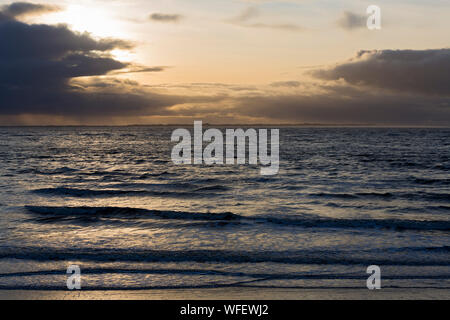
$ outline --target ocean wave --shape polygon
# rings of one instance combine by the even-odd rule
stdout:
[[[208,263],[212,262],[227,263],[260,263],[267,262],[288,264],[347,265],[372,265],[433,266],[450,266],[450,257],[447,251],[440,252],[424,249],[421,253],[404,251],[389,250],[345,251],[326,250],[280,251],[243,251],[221,250],[172,250],[130,249],[126,248],[120,249],[98,248],[60,248],[28,247],[24,248],[0,248],[0,259],[21,259],[39,261],[59,261],[74,260],[99,262],[116,261],[143,262],[189,262]]]
[[[151,210],[135,208],[117,207],[56,207],[34,206],[26,206],[27,210],[33,213],[49,216],[77,216],[81,217],[86,216],[109,217],[136,218],[158,218],[184,220],[233,220],[238,219],[241,217],[230,212],[222,213],[207,213],[175,211]]]
[[[414,201],[448,201],[450,198],[450,193],[441,193],[423,192],[419,191],[414,193],[410,192],[366,192],[344,193],[328,193],[324,192],[305,194],[310,197],[327,198],[334,198],[346,200],[372,199],[382,199],[386,200],[399,199]]]
[[[212,193],[189,191],[167,191],[145,190],[109,189],[85,189],[61,187],[57,187],[53,188],[44,188],[32,190],[33,193],[48,195],[67,196],[83,198],[88,197],[109,197],[132,196],[145,196],[168,197],[197,197],[214,196],[217,194]]]
[[[149,285],[119,286],[115,285],[107,286],[83,285],[83,290],[88,291],[116,291],[167,290],[182,289],[180,290],[193,289],[207,289],[230,288],[250,288],[259,290],[264,289],[299,289],[303,290],[318,289],[323,290],[352,289],[359,290],[363,287],[353,285],[341,286],[337,285],[329,286],[322,286],[318,285],[314,286],[300,285],[290,285],[286,286],[280,285],[251,284],[257,282],[264,281],[266,280],[254,280],[249,282],[245,281],[237,283],[222,283],[193,285]],[[67,291],[67,287],[59,284],[51,285],[40,284],[26,285],[16,284],[18,285],[0,285],[0,290],[14,290],[49,291]],[[410,286],[388,285],[383,285],[383,289],[419,289],[423,290],[427,289],[444,290],[449,290],[450,287],[435,285]]]
[[[364,284],[368,274],[363,272],[341,273],[324,272],[320,273],[276,273],[227,271],[210,269],[154,268],[149,269],[123,268],[109,268],[85,267],[81,270],[84,276],[83,290],[141,290],[164,289],[192,289],[225,287],[282,288],[292,287],[306,289],[304,288],[327,289],[348,288],[353,285],[355,289],[361,287],[355,285],[355,280]],[[55,276],[66,277],[64,270],[57,269],[35,271],[13,272],[0,274],[0,281],[6,280],[6,284],[0,284],[0,290],[64,290],[68,289]],[[423,288],[448,289],[445,282],[450,280],[450,274],[383,274],[383,280],[390,280],[388,285],[384,284],[384,288],[394,287],[395,283],[402,284],[402,288],[412,288],[409,284],[405,284],[404,280],[422,280],[416,287]],[[147,275],[158,276],[168,276],[172,279],[175,275],[185,277],[186,282],[181,284],[163,283],[157,284],[148,279]],[[118,281],[106,283],[96,283],[89,280],[91,276],[96,278],[103,276],[110,278],[115,277]],[[120,281],[120,276],[143,276],[139,282],[132,283]],[[39,277],[38,281],[30,282],[31,277]],[[334,281],[329,285],[324,285],[324,281]],[[14,278],[14,285],[7,279]],[[303,281],[295,286],[294,281]],[[203,281],[198,281],[198,276],[202,277]]]
[[[440,201],[447,202],[447,204],[450,200],[450,193],[433,193],[423,192],[420,192],[416,193],[407,193],[403,194],[404,198],[410,200],[419,200],[436,201]]]
[[[450,231],[450,221],[444,220],[416,220],[394,219],[346,219],[324,218],[289,218],[267,217],[266,220],[271,223],[287,225],[293,225],[305,227],[338,228],[361,229],[390,229],[399,231],[406,230],[413,230],[420,231],[431,230]]]
[[[450,183],[450,179],[446,179],[430,178],[412,178],[413,182],[417,184],[429,185],[433,184],[444,185],[449,185]]]
[[[86,171],[78,173],[81,175],[96,176],[134,176],[134,174],[126,171],[121,170],[109,171],[95,170],[93,171]]]
[[[155,275],[199,275],[222,276],[256,278],[268,280],[333,280],[337,279],[342,280],[354,280],[367,279],[367,274],[363,272],[359,274],[351,273],[331,273],[327,272],[321,273],[269,273],[259,272],[237,271],[231,271],[211,269],[202,269],[198,268],[194,269],[172,268],[135,268],[87,267],[83,267],[83,274],[88,275],[115,274],[132,274]],[[450,279],[450,274],[384,274],[382,279],[389,280],[431,279]],[[0,273],[0,278],[36,276],[57,275],[65,274],[65,270],[57,269],[48,269],[50,270],[28,271]]]
[[[122,183],[117,183],[109,185],[111,187],[116,189],[129,188],[139,188],[145,190],[169,189],[195,190],[199,188],[199,186],[191,183],[185,182],[158,183],[130,182],[126,182]]]
[[[30,174],[49,175],[54,175],[70,173],[77,172],[78,170],[73,168],[67,167],[60,167],[62,168],[48,169],[46,170],[33,168],[23,169],[21,169],[16,172],[19,174]]]
[[[200,187],[196,189],[194,190],[196,191],[226,191],[230,190],[230,188],[222,185],[213,185],[211,186]]]
[[[444,220],[412,220],[390,219],[341,219],[320,217],[307,215],[290,217],[285,215],[283,216],[246,216],[235,214],[230,212],[220,213],[177,211],[151,210],[146,209],[119,207],[59,207],[37,206],[26,206],[25,208],[32,213],[42,215],[47,218],[56,217],[71,217],[75,218],[98,217],[108,218],[109,217],[133,219],[157,218],[166,219],[189,220],[238,220],[246,222],[263,223],[290,226],[297,226],[307,228],[337,228],[360,229],[390,229],[398,231],[408,230],[425,231],[433,230],[446,231],[450,231],[450,221]]]
[[[198,184],[187,182],[178,182],[156,183],[134,182],[125,182],[121,183],[111,184],[108,186],[119,190],[130,190],[130,188],[138,188],[144,190],[158,191],[158,189],[162,189],[166,190],[169,189],[181,190],[185,190],[193,192],[202,191],[228,191],[231,189],[226,186],[218,184],[214,185],[201,186]]]
[[[167,171],[163,171],[161,172],[145,173],[139,176],[138,179],[143,180],[145,179],[157,177],[172,176],[176,175],[176,173],[174,173]]]
[[[349,199],[370,198],[389,198],[394,196],[390,193],[378,193],[374,192],[368,193],[369,192],[363,193],[328,193],[323,192],[319,193],[315,193],[307,194],[312,197],[328,198]]]
[[[431,206],[417,207],[398,207],[390,209],[388,209],[389,212],[398,213],[409,213],[413,212],[420,213],[426,213],[430,212],[435,213],[445,213],[450,212],[450,206],[440,205],[429,205]]]

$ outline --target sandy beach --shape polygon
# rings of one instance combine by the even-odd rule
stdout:
[[[230,288],[226,289],[221,288],[217,289],[187,290],[174,289],[172,290],[134,290],[112,291],[44,291],[22,290],[0,290],[0,300],[118,300],[196,300],[311,300],[408,300],[412,299],[435,300],[446,300],[450,299],[450,294],[448,290],[440,289],[384,289],[372,291],[367,289],[276,289]]]

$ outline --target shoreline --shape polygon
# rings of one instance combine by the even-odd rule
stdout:
[[[369,290],[364,288],[358,289],[323,288],[319,289],[285,289],[239,288],[214,288],[212,289],[180,289],[150,290],[84,291],[21,290],[0,290],[0,300],[378,300],[382,299],[407,300],[417,299],[432,300],[450,300],[450,290],[445,288],[439,289],[410,289],[406,288],[392,289]]]

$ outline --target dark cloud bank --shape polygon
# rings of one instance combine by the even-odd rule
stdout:
[[[316,93],[302,91],[301,83],[295,81],[273,82],[271,94],[261,90],[248,96],[238,95],[232,92],[227,96],[186,96],[155,93],[135,82],[114,78],[102,79],[95,76],[126,72],[126,70],[163,71],[162,67],[150,68],[133,66],[116,60],[109,53],[113,48],[130,49],[134,44],[118,39],[96,39],[88,34],[75,33],[63,25],[29,24],[19,21],[20,17],[57,10],[56,7],[32,4],[16,3],[0,8],[0,116],[38,115],[59,116],[91,123],[99,119],[104,124],[109,117],[123,117],[125,124],[127,117],[151,115],[166,116],[193,116],[200,119],[209,115],[247,117],[274,122],[364,123],[381,124],[406,124],[450,125],[450,49],[422,50],[397,50],[361,51],[352,59],[329,68],[311,71],[311,75],[321,80]],[[172,106],[187,103],[194,105],[187,111],[173,111]],[[80,82],[77,77],[92,77],[90,81]]]
[[[317,77],[328,80],[334,80],[343,79],[349,83],[355,85],[365,85],[388,90],[448,96],[450,96],[450,49],[438,49],[434,50],[398,50],[360,51],[355,58],[350,61],[338,65],[328,70],[318,70],[312,73]]]
[[[186,100],[181,97],[151,93],[143,90],[138,84],[131,85],[118,81],[103,81],[102,85],[87,87],[73,85],[70,80],[78,77],[106,75],[110,72],[120,70],[131,66],[114,59],[109,53],[112,49],[130,49],[134,44],[118,39],[95,39],[86,33],[80,34],[70,30],[64,25],[27,24],[16,20],[21,16],[57,10],[55,7],[25,3],[16,3],[3,7],[0,13],[0,115],[38,114],[66,116],[76,116],[77,118],[104,117],[115,115],[141,115],[161,113],[163,109]],[[139,68],[138,72],[162,71],[162,67],[155,68]],[[136,72],[135,68],[131,68],[132,72]]]
[[[242,98],[238,106],[248,114],[255,113],[262,117],[307,122],[336,123],[370,123],[381,124],[450,125],[450,48],[429,50],[386,50],[360,51],[353,59],[326,69],[319,69],[309,72],[314,77],[328,82],[320,85],[323,93],[317,94],[304,94],[300,93]],[[277,86],[289,86],[291,81],[271,84]]]
[[[450,49],[431,49],[429,50],[385,50],[361,51],[352,59],[329,68],[317,69],[308,73],[314,77],[327,82],[318,85],[319,93],[298,92],[246,97],[239,100],[236,109],[248,115],[254,114],[264,118],[295,122],[350,123],[417,125],[450,125]],[[294,81],[271,83],[275,87],[298,87],[301,83]]]
[[[240,99],[235,109],[247,115],[252,115],[290,123],[354,124],[399,125],[450,125],[450,100],[436,97],[426,97],[419,95],[406,95],[389,94],[377,91],[373,93],[361,90],[337,86],[330,89],[329,93],[312,95],[298,94],[290,94],[267,96],[253,96]]]

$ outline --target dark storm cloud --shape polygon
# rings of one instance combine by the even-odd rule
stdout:
[[[112,72],[111,74],[121,74],[140,73],[158,72],[162,72],[169,68],[170,67],[164,66],[158,66],[148,67],[130,63],[125,70],[121,70]]]
[[[248,116],[255,116],[270,119],[274,122],[287,121],[293,123],[328,123],[333,124],[337,123],[384,124],[405,124],[450,125],[450,99],[439,97],[412,95],[389,94],[377,92],[373,93],[361,90],[338,87],[325,93],[321,93],[310,95],[294,94],[265,96],[241,97],[236,104],[236,112]]]
[[[31,25],[16,21],[7,21],[0,24],[0,59],[21,59],[25,58],[44,59],[48,60],[53,59],[59,59],[70,53],[80,53],[86,55],[97,51],[104,52],[117,48],[124,49],[132,48],[132,44],[123,40],[115,39],[105,39],[99,40],[93,39],[88,33],[80,34],[69,30],[67,26],[63,25],[52,26],[50,25]]]
[[[166,70],[168,68],[164,66],[156,66],[154,67],[145,67],[133,69],[129,72],[131,73],[135,73],[150,72],[161,72]]]
[[[59,11],[60,7],[52,5],[42,4],[37,4],[25,2],[16,2],[11,4],[7,5],[0,6],[0,21],[9,20],[13,20],[13,19],[25,16],[30,15],[40,14],[50,12]]]
[[[310,72],[318,78],[335,81],[315,84],[308,93],[304,93],[294,87],[287,94],[275,93],[239,98],[236,103],[236,111],[248,116],[254,115],[274,121],[336,123],[402,124],[441,125],[450,125],[450,48],[429,50],[390,50],[360,51],[355,58],[328,69],[320,69]]]
[[[337,22],[338,26],[339,26],[344,29],[349,30],[357,29],[366,27],[367,16],[362,15],[354,13],[347,11],[345,11],[342,16]]]
[[[44,87],[37,91],[33,88],[22,88],[18,90],[13,89],[1,93],[4,99],[6,107],[0,106],[1,115],[33,114],[54,115],[83,118],[118,116],[147,115],[158,114],[161,110],[178,102],[180,99],[164,95],[152,94],[145,94],[142,92],[134,92],[130,90],[126,92],[120,92],[121,88],[116,84],[103,82],[94,88],[102,90],[95,90],[64,87],[58,88],[52,87],[46,88]]]
[[[89,121],[96,119],[104,120],[115,116],[127,117],[132,116],[171,115],[176,114],[169,108],[175,105],[186,103],[214,103],[222,101],[226,96],[189,96],[162,94],[149,91],[134,81],[111,78],[105,79],[95,78],[88,81],[74,81],[70,85],[54,86],[41,86],[38,91],[35,86],[24,86],[12,88],[0,92],[3,99],[0,105],[0,115],[8,115],[31,114],[64,116],[70,119],[74,118]]]
[[[334,80],[343,79],[350,84],[355,85],[361,85],[395,91],[437,95],[450,96],[450,49],[444,48],[442,49],[416,50],[384,50],[360,51],[355,58],[343,63],[338,64],[330,69],[320,69],[311,72],[315,77],[327,80]]]
[[[118,61],[109,54],[112,49],[130,49],[134,44],[118,39],[94,39],[90,34],[73,32],[64,25],[28,24],[12,19],[16,16],[50,10],[47,6],[16,3],[4,7],[1,16],[11,17],[0,22],[0,115],[38,114],[47,115],[75,116],[79,118],[102,117],[117,115],[149,115],[157,113],[169,113],[164,109],[176,104],[192,101],[201,101],[203,97],[182,97],[149,92],[137,83],[99,80],[95,83],[74,81],[80,77],[94,77],[104,75],[114,71],[154,72],[163,71],[165,67],[146,67]]]
[[[182,18],[182,16],[178,14],[168,14],[158,13],[154,13],[149,16],[149,18],[150,20],[158,22],[177,22],[181,20]]]
[[[124,68],[126,64],[117,61],[107,55],[108,51],[117,48],[130,48],[131,44],[121,40],[111,39],[95,40],[88,34],[79,34],[73,32],[63,25],[54,26],[44,25],[31,25],[13,20],[0,22],[0,89],[3,96],[9,96],[8,91],[12,90],[16,92],[21,90],[16,86],[32,86],[37,92],[44,87],[52,86],[60,89],[65,87],[71,78],[85,76],[104,75],[110,71]],[[10,106],[15,101],[9,101],[9,104],[2,104],[3,108]]]

